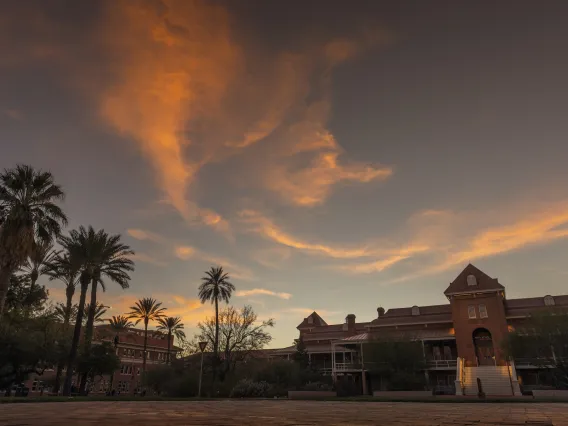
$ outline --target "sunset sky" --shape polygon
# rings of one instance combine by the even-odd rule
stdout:
[[[230,302],[236,306],[251,304],[262,319],[275,318],[272,347],[291,345],[301,320],[315,309],[329,323],[340,323],[351,312],[362,322],[374,319],[378,305],[386,308],[444,303],[443,290],[470,261],[506,286],[508,297],[568,294],[568,1],[526,1],[270,1],[110,0],[77,2],[72,0],[0,1],[0,169],[23,163],[51,171],[68,195],[64,205],[72,226],[89,225],[119,234],[136,252],[136,268],[129,291],[111,285],[100,300],[112,307],[110,314],[124,313],[138,297],[152,296],[163,302],[171,314],[183,317],[187,334],[192,336],[197,322],[213,312],[210,305],[200,305],[196,291],[204,270],[220,263],[232,277],[237,290]],[[64,297],[63,285],[45,281],[55,299]]]

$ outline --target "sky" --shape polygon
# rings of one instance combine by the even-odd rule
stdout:
[[[377,306],[387,308],[446,303],[442,292],[470,261],[506,286],[508,298],[568,293],[568,143],[568,83],[568,3],[564,1],[375,1],[331,2],[322,0],[275,2],[264,1],[120,0],[89,2],[54,0],[17,2],[0,0],[0,169],[23,163],[52,172],[67,194],[64,206],[72,228],[88,224],[118,235],[135,250],[136,267],[128,291],[110,283],[100,300],[111,307],[109,314],[122,314],[139,298],[151,296],[163,302],[170,315],[182,316],[188,336],[213,307],[199,303],[196,292],[205,269],[222,264],[237,289],[230,302],[237,307],[250,303],[261,319],[275,318],[271,347],[289,346],[298,335],[295,327],[314,309],[329,323],[341,323],[350,312],[361,322],[375,319]],[[64,297],[63,285],[43,279],[55,299]]]

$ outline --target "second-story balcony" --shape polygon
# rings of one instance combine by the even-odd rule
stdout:
[[[426,361],[426,365],[427,369],[434,370],[455,370],[457,366],[457,360],[455,359],[450,359],[446,360],[428,360]]]
[[[357,362],[349,362],[347,363],[335,363],[335,369],[337,372],[348,371],[361,371],[362,369],[362,364]]]

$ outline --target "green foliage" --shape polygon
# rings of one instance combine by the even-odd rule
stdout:
[[[45,306],[48,299],[48,292],[44,286],[34,286],[32,287],[30,278],[25,275],[11,275],[10,282],[6,299],[5,309],[8,311],[23,311],[24,309],[28,310],[30,315],[33,316],[38,314],[45,309]]]
[[[302,338],[299,338],[296,343],[296,351],[293,356],[294,361],[299,364],[302,368],[306,368],[309,364],[309,355],[305,345]]]
[[[255,382],[249,379],[243,379],[236,384],[233,388],[230,394],[230,398],[254,398],[267,397],[270,386],[270,384],[264,381]]]
[[[504,342],[503,348],[506,355],[513,358],[530,358],[532,364],[547,369],[552,383],[557,388],[568,389],[568,312],[561,310],[533,315],[515,330],[509,334]]]
[[[424,390],[425,384],[425,378],[423,371],[425,367],[425,363],[422,346],[421,342],[417,341],[401,339],[396,340],[378,339],[364,346],[364,352],[365,366],[372,374],[381,378],[387,385],[388,390]]]
[[[62,331],[50,312],[34,317],[25,316],[22,312],[13,312],[6,315],[3,322],[0,326],[0,387],[8,387],[12,383],[19,383],[27,379],[30,373],[42,374],[45,369],[54,366],[65,354],[65,341],[67,337]]]
[[[102,342],[104,343],[93,345],[88,353],[82,353],[78,360],[78,372],[87,374],[91,379],[108,374],[111,374],[120,367],[120,360],[115,353],[114,347],[109,342]]]

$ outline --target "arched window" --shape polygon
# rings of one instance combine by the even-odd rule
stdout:
[[[549,295],[548,295],[544,297],[544,302],[545,306],[553,306],[555,305],[555,301],[553,297]]]
[[[477,280],[475,276],[473,275],[468,275],[467,278],[467,282],[468,286],[476,286],[477,284]]]
[[[420,311],[418,306],[413,306],[412,309],[412,314],[413,316],[417,316],[420,315]]]

